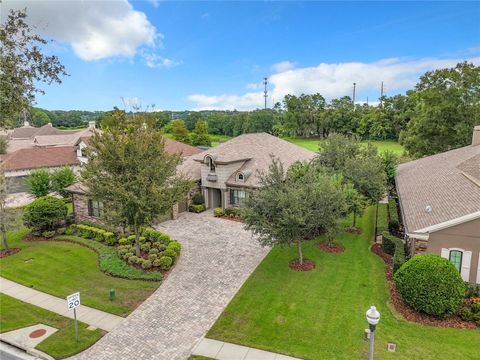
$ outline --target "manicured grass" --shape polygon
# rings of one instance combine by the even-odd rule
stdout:
[[[404,153],[404,147],[397,142],[393,141],[370,141],[374,145],[378,148],[379,152],[383,152],[387,150],[393,151],[395,153],[400,156]],[[319,147],[320,141],[322,141],[318,139],[314,139],[298,138],[285,137],[284,139],[297,145],[305,148],[312,151],[317,152]],[[369,141],[363,141],[362,143],[365,144],[369,142]]]
[[[0,332],[6,332],[41,323],[60,329],[38,345],[37,349],[50,355],[57,359],[61,359],[73,355],[86,349],[96,342],[104,334],[100,328],[93,331],[87,330],[88,325],[81,322],[78,323],[79,335],[79,342],[76,341],[74,335],[74,321],[68,318],[18,300],[0,293]]]
[[[23,237],[27,232],[26,228],[9,233],[9,243],[11,247],[18,247],[22,249],[19,253],[0,260],[0,275],[8,279],[50,294],[63,298],[72,292],[81,291],[82,304],[118,315],[124,316],[131,312],[142,302],[159,286],[160,282],[121,279],[106,275],[99,270],[98,256],[94,251],[83,246],[67,242],[45,241],[24,241]],[[116,290],[116,298],[113,302],[109,300],[109,292],[112,288]]]
[[[186,360],[216,360],[212,358],[199,355],[192,355]]]
[[[208,337],[307,359],[363,359],[367,357],[368,345],[363,339],[363,330],[368,327],[365,318],[365,311],[372,305],[376,305],[382,316],[376,335],[376,359],[480,359],[480,340],[480,331],[430,327],[408,322],[395,315],[388,304],[389,294],[384,272],[384,261],[368,250],[373,238],[375,207],[370,207],[359,221],[359,225],[365,232],[360,236],[344,233],[338,236],[338,242],[346,246],[346,252],[338,254],[328,254],[319,250],[315,245],[318,241],[311,241],[304,245],[304,256],[316,262],[316,268],[308,272],[296,272],[288,268],[288,262],[296,257],[296,248],[274,247],[243,286],[208,333]],[[388,353],[386,348],[389,341],[397,343],[397,353]]]
[[[226,135],[210,135],[210,137],[212,141],[212,146],[216,146],[223,142],[230,140],[233,137]]]

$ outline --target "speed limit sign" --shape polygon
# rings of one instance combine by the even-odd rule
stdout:
[[[67,302],[68,310],[72,310],[80,306],[80,292],[77,292],[67,296]]]

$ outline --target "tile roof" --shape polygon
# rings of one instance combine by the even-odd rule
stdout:
[[[457,149],[398,165],[396,177],[397,190],[401,205],[405,224],[409,233],[415,232],[430,226],[438,224],[480,211],[480,183],[474,180],[480,176],[480,145],[475,146],[471,145]],[[427,211],[427,207],[431,207],[431,212]]]
[[[63,147],[40,147],[24,149],[20,149],[12,153],[5,155],[1,160],[5,170],[10,171],[24,170],[47,167],[55,167],[69,165],[78,165],[80,164],[73,146],[67,146]]]
[[[286,168],[290,167],[294,162],[299,161],[311,160],[315,157],[315,153],[272,135],[265,133],[252,133],[241,135],[225,142],[213,148],[204,151],[192,157],[196,162],[203,162],[205,155],[212,155],[216,164],[223,164],[237,162],[241,162],[239,171],[250,174],[245,181],[236,181],[236,175],[238,172],[233,173],[227,181],[227,185],[240,186],[250,186],[254,187],[259,185],[258,171],[267,171],[271,162],[271,155],[277,157]],[[193,172],[191,168],[192,174],[199,173],[200,170]]]

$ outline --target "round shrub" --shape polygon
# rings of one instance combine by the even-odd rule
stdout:
[[[179,242],[175,240],[173,240],[167,245],[167,249],[171,249],[175,251],[178,257],[179,253],[180,255],[181,246]]]
[[[195,193],[192,198],[192,203],[195,205],[201,205],[205,203],[205,199],[203,195],[200,193]]]
[[[166,245],[159,242],[153,244],[154,248],[158,250],[160,252],[165,250],[166,249]]]
[[[170,257],[174,260],[177,256],[177,253],[172,249],[167,247],[167,248],[164,252],[163,250],[163,255],[166,256]]]
[[[159,264],[158,266],[163,270],[168,270],[171,266],[173,262],[173,260],[171,257],[167,256],[162,256],[159,260]]]
[[[148,243],[144,243],[140,245],[140,247],[141,251],[146,252],[148,253],[150,250],[151,246],[149,242]]]
[[[133,255],[129,257],[128,258],[128,263],[131,264],[136,264],[138,263],[138,259],[139,259],[137,256]]]
[[[129,260],[130,258],[134,256],[133,252],[129,252],[125,253],[123,257],[125,260]]]
[[[465,287],[464,283],[458,271],[450,261],[439,256],[431,254],[424,254],[415,256],[404,264],[394,275],[394,279],[397,290],[406,302],[415,310],[439,317],[446,317],[456,312],[464,300]]]
[[[161,264],[160,260],[158,259],[154,260],[152,263],[153,267],[159,267]]]
[[[23,218],[24,225],[31,228],[35,231],[53,230],[57,227],[64,221],[67,214],[67,208],[64,202],[60,199],[50,196],[46,196],[37,199],[27,206],[24,213]]]
[[[141,264],[141,267],[144,269],[150,269],[152,266],[152,262],[149,260],[143,260]]]
[[[149,254],[148,257],[149,260],[153,262],[154,261],[158,259],[158,255],[156,254]]]
[[[213,211],[215,217],[220,217],[224,216],[224,212],[222,208],[214,208]]]
[[[149,250],[149,254],[158,254],[159,252],[160,251],[156,248],[152,248]]]

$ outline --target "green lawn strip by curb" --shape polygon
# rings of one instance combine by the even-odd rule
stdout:
[[[62,359],[71,356],[84,350],[91,346],[103,336],[104,332],[100,329],[92,330],[94,331],[87,330],[88,325],[79,321],[78,323],[79,335],[79,341],[77,342],[74,335],[74,321],[68,318],[21,301],[0,293],[0,332],[6,332],[41,323],[59,329],[53,334],[39,344],[35,348],[50,355],[56,359]]]

